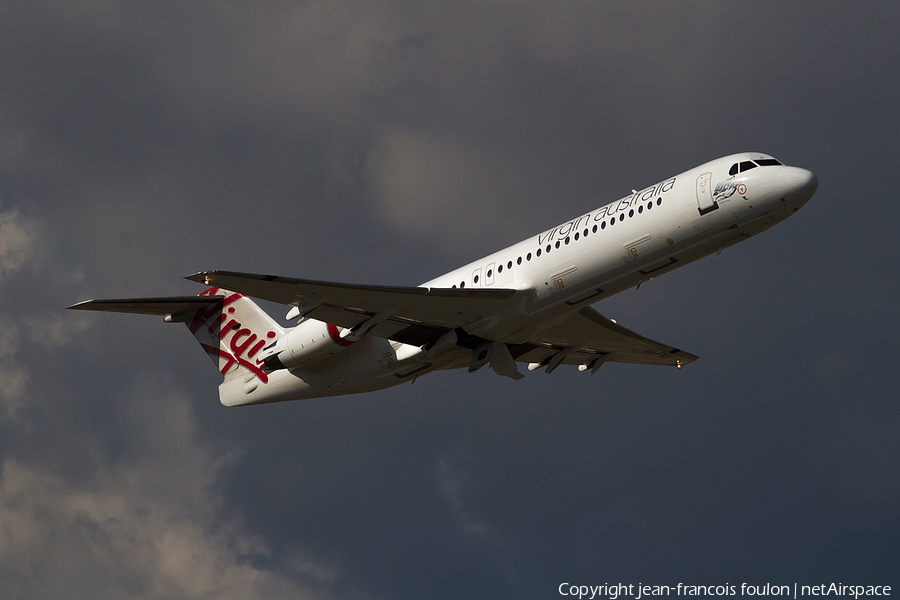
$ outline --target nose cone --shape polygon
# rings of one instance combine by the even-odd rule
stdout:
[[[818,187],[818,179],[815,174],[808,170],[797,167],[783,167],[780,179],[785,201],[796,209],[804,205],[808,200],[812,198]]]

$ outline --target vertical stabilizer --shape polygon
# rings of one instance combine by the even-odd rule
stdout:
[[[203,291],[199,296],[222,296],[221,300],[212,305],[197,310],[187,324],[191,332],[210,357],[227,381],[240,376],[248,378],[256,377],[263,383],[268,382],[268,376],[262,369],[262,361],[255,360],[262,349],[273,343],[284,334],[284,330],[267,314],[258,307],[252,300],[241,294],[214,287]]]

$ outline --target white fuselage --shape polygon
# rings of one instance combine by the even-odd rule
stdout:
[[[522,343],[535,331],[579,309],[759,233],[793,214],[810,199],[818,184],[815,175],[804,169],[782,165],[769,156],[758,153],[742,153],[714,160],[629,195],[422,284],[429,288],[502,288],[531,291],[496,314],[487,315],[463,328],[467,333],[498,343]],[[368,336],[337,354],[300,368],[273,372],[262,402],[362,392],[396,385],[426,371],[467,366],[472,351],[461,348],[425,360],[426,350]],[[228,390],[221,389],[223,403]]]
[[[732,176],[727,174],[732,165],[757,158],[772,159],[767,155],[746,153],[717,159],[620,199],[425,283],[423,287],[491,287],[535,290],[532,301],[508,317],[532,322],[536,315],[564,313],[617,293],[767,229],[795,212],[812,196],[807,187],[815,184],[815,175],[804,169],[785,166],[756,167]],[[714,195],[716,183],[722,184],[717,207],[701,215],[698,197],[699,176],[710,173],[705,194]],[[504,338],[513,328],[500,323],[492,323],[471,332],[494,340],[494,335],[483,335],[495,330]]]

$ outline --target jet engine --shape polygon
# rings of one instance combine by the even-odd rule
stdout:
[[[288,331],[272,345],[263,349],[258,360],[262,360],[264,367],[267,371],[273,371],[281,369],[290,369],[307,365],[333,355],[354,343],[350,340],[341,338],[341,330],[334,325],[312,319],[305,319],[292,329]]]

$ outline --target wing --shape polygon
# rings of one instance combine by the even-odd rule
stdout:
[[[304,314],[348,329],[363,328],[372,335],[419,346],[434,342],[448,330],[462,327],[497,312],[520,291],[509,289],[448,289],[362,285],[325,282],[266,275],[218,271],[209,271],[190,275],[187,279],[207,285],[217,286],[273,302],[300,307]],[[590,307],[586,307],[555,324],[541,330],[523,343],[509,346],[516,361],[552,364],[598,365],[608,361],[639,364],[677,366],[692,362],[699,357],[651,340],[614,323]]]
[[[316,281],[276,276],[219,271],[209,271],[195,274],[185,278],[199,283],[226,288],[246,295],[300,308],[302,312],[312,318],[350,329],[361,328],[375,336],[419,346],[435,341],[448,330],[470,324],[483,316],[495,314],[519,292],[511,289],[458,289],[361,285]]]
[[[606,361],[647,365],[680,366],[697,360],[697,356],[646,338],[609,320],[591,307],[586,307],[568,316],[565,320],[532,336],[526,344],[519,345],[513,350],[517,361],[546,364],[550,370],[559,364],[585,365],[589,367],[597,367]]]

